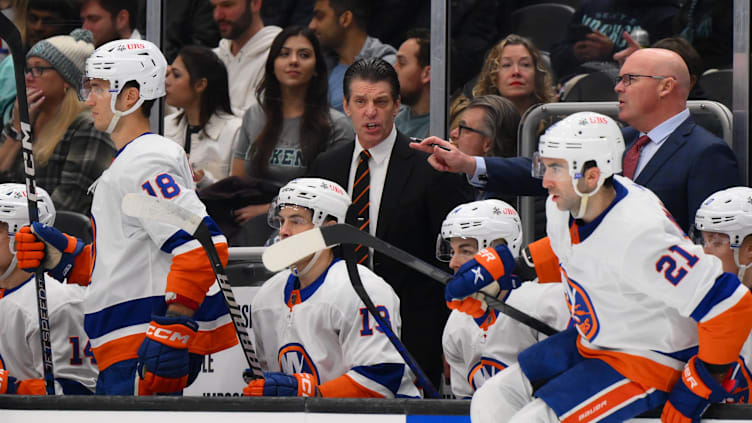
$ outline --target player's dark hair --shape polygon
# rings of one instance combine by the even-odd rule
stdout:
[[[583,174],[588,170],[591,168],[597,167],[596,161],[594,160],[590,160],[584,163],[582,172]],[[603,187],[605,187],[609,188],[613,187],[613,175],[612,175],[605,179],[603,183]]]
[[[91,2],[97,2],[102,9],[106,10],[111,16],[113,20],[121,10],[126,10],[129,15],[129,27],[132,31],[136,25],[136,16],[138,12],[138,2],[134,0],[82,0],[81,7]]]
[[[406,34],[406,39],[415,39],[418,45],[417,60],[421,67],[425,67],[430,65],[430,31],[425,28],[415,28],[410,30]]]
[[[314,32],[309,28],[297,25],[288,27],[278,34],[272,43],[265,67],[265,74],[256,91],[257,98],[265,113],[266,123],[250,149],[252,176],[265,177],[268,170],[268,163],[274,148],[278,143],[283,124],[281,84],[274,71],[274,65],[287,39],[293,36],[303,36],[309,41],[313,49],[316,63],[314,73],[307,87],[304,101],[305,107],[301,120],[300,143],[305,164],[311,163],[316,156],[324,150],[332,132],[332,123],[330,119],[328,97],[328,75],[326,64],[320,44]]]
[[[225,65],[211,49],[201,46],[185,46],[179,51],[178,55],[182,60],[187,70],[191,86],[203,78],[207,81],[206,88],[200,96],[199,105],[199,127],[203,128],[214,113],[222,112],[233,115],[229,94],[228,74]],[[184,110],[175,117],[177,123],[184,115]]]
[[[155,98],[150,100],[144,100],[140,108],[142,115],[149,119],[151,109],[156,100]],[[127,88],[132,87],[136,88],[140,90],[140,85],[136,80],[132,80],[125,83],[120,93],[121,93]]]
[[[329,5],[338,17],[347,11],[352,13],[355,24],[361,29],[366,30],[368,19],[370,12],[370,0],[329,0]]]
[[[390,84],[392,100],[395,101],[399,98],[400,86],[397,74],[393,66],[384,60],[379,58],[364,58],[356,61],[347,68],[343,80],[343,91],[345,99],[349,102],[351,93],[350,87],[353,80],[359,79],[373,83],[384,81]]]

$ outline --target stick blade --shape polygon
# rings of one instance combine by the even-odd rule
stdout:
[[[194,234],[202,221],[202,217],[197,215],[182,207],[169,201],[164,199],[143,194],[129,193],[124,196],[121,205],[122,212],[126,215],[133,217],[153,220],[179,227],[190,234]]]
[[[277,272],[320,250],[332,247],[335,245],[327,245],[319,228],[316,228],[300,233],[280,241],[266,248],[262,256],[262,260],[265,267],[272,272]]]

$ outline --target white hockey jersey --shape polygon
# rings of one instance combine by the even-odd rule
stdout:
[[[293,290],[296,278],[286,269],[266,281],[254,298],[252,304],[252,324],[259,360],[263,370],[289,373],[311,373],[318,386],[345,374],[358,384],[382,397],[420,397],[419,392],[413,382],[414,375],[388,339],[382,332],[350,284],[345,262],[337,259],[320,278],[300,291],[300,303],[289,307],[287,302]],[[400,306],[398,297],[386,282],[367,268],[358,266],[363,285],[377,308],[391,325],[395,334],[399,336],[401,329]]]
[[[159,135],[144,134],[129,143],[118,152],[112,164],[95,183],[92,210],[95,240],[92,248],[93,270],[84,305],[86,316],[85,327],[101,370],[116,362],[136,357],[152,314],[164,314],[167,306],[164,299],[167,276],[170,270],[173,257],[202,247],[190,235],[174,226],[147,219],[139,219],[123,215],[121,208],[122,198],[128,193],[140,193],[166,198],[199,215],[207,216],[205,207],[197,197],[191,171],[185,153],[179,145]],[[194,317],[199,322],[199,331],[190,352],[205,354],[219,351],[234,345],[237,341],[227,308],[215,282]],[[214,222],[206,217],[215,243],[227,242]]]
[[[46,284],[48,315],[50,324],[51,346],[53,354],[53,368],[56,385],[56,393],[87,393],[82,386],[93,393],[98,375],[97,365],[91,350],[88,338],[83,328],[84,318],[82,305],[85,288],[77,285],[64,285],[47,275],[45,279]],[[0,367],[9,371],[10,375],[19,380],[43,378],[43,362],[40,342],[39,323],[34,276],[14,289],[0,290]]]
[[[486,330],[481,329],[474,318],[457,310],[453,310],[445,326],[442,342],[445,358],[451,369],[450,379],[452,392],[457,398],[470,398],[477,389],[487,380],[510,365],[516,363],[518,354],[529,346],[545,338],[545,335],[503,314],[497,313],[497,320]],[[548,324],[559,331],[566,328],[570,317],[563,291],[560,283],[539,284],[534,282],[529,282],[510,292],[506,300],[508,304]]]
[[[602,359],[626,377],[643,385],[669,391],[685,361],[698,350],[698,325],[722,314],[739,302],[747,291],[732,274],[723,274],[719,259],[704,254],[701,247],[692,243],[679,228],[652,192],[620,176],[614,176],[616,197],[611,206],[592,222],[581,226],[572,221],[568,212],[559,210],[549,197],[547,204],[547,230],[553,251],[558,257],[567,298],[572,311],[572,319],[579,332],[578,349],[584,356]],[[724,352],[731,361],[737,352]],[[704,345],[709,349],[722,347]]]

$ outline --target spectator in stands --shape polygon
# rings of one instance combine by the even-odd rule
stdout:
[[[141,36],[135,27],[136,23],[137,3],[133,1],[111,0],[84,0],[81,7],[80,15],[82,22],[82,28],[91,31],[93,35],[95,47],[99,47],[107,42],[119,39],[140,39]]]
[[[26,21],[25,26],[26,30],[22,35],[25,48],[27,49],[44,39],[57,35],[69,34],[72,30],[79,26],[78,9],[72,0],[28,0],[28,6],[25,10],[19,5],[21,15],[25,11]],[[4,125],[8,122],[16,95],[15,75],[11,57],[7,56],[0,65],[0,116]]]
[[[416,29],[408,33],[408,38],[400,47],[397,53],[397,59],[394,66],[399,78],[400,86],[400,95],[402,107],[395,119],[395,125],[399,131],[410,137],[421,138],[428,137],[430,122],[430,32],[426,29]]]
[[[178,52],[183,46],[198,45],[213,48],[218,45],[221,38],[217,23],[212,19],[213,7],[209,0],[166,0],[166,19],[164,37],[164,45],[162,49],[168,62],[172,62],[177,56]]]
[[[568,34],[562,34],[563,41],[552,48],[551,55],[553,70],[562,83],[577,74],[591,72],[595,70],[616,70],[616,64],[612,63],[605,65],[601,62],[610,62],[613,53],[627,47],[621,33],[641,29],[647,31],[650,39],[657,40],[672,35],[672,22],[678,11],[678,3],[674,0],[585,0],[577,9],[571,19]],[[583,67],[587,62],[593,63],[592,67]]]
[[[165,82],[166,102],[172,106],[183,110],[165,117],[165,136],[182,145],[188,155],[194,174],[194,180],[200,189],[228,176],[230,172],[232,149],[238,137],[241,125],[241,118],[234,115],[231,107],[229,94],[227,72],[224,64],[209,48],[197,46],[188,46],[181,49],[178,56],[168,68]]]
[[[327,52],[327,68],[329,72],[329,102],[331,107],[341,112],[343,111],[343,78],[347,67],[359,58],[381,58],[393,65],[396,60],[396,50],[392,46],[382,43],[379,39],[369,36],[366,31],[366,24],[370,9],[368,0],[316,0],[313,17],[309,25],[310,29],[314,30],[322,46]]]
[[[703,72],[708,69],[727,69],[732,67],[734,20],[734,5],[732,0],[697,0],[682,2],[681,9],[674,22],[674,33],[690,42],[703,59],[704,65]]]
[[[263,71],[272,41],[282,29],[275,26],[264,26],[259,11],[263,0],[211,0],[214,10],[213,17],[218,25],[222,40],[214,51],[217,55],[226,65],[229,78],[230,96],[232,107],[238,112],[242,112],[256,102],[255,92],[264,75]]]
[[[244,175],[274,181],[281,185],[305,174],[309,165],[318,154],[338,143],[352,141],[354,136],[351,124],[345,115],[330,108],[326,97],[327,89],[327,72],[322,50],[313,31],[305,27],[293,26],[285,29],[276,37],[271,47],[265,70],[265,76],[257,91],[258,103],[251,106],[243,115],[242,128],[233,155],[232,175],[240,176]],[[269,204],[247,206],[235,211],[237,223],[243,223],[256,216],[267,213]]]
[[[515,104],[521,115],[531,106],[537,103],[546,103],[555,101],[555,96],[553,76],[543,61],[540,52],[528,38],[514,34],[510,34],[495,46],[488,54],[477,82],[471,91],[473,97],[491,94],[500,95],[509,99]]]
[[[33,147],[37,185],[47,189],[57,210],[70,210],[87,214],[92,202],[87,190],[109,165],[115,153],[115,147],[107,134],[95,129],[90,114],[78,95],[84,70],[85,61],[94,50],[90,31],[77,29],[69,35],[57,36],[37,42],[27,54],[26,71],[27,96],[32,129],[35,137]],[[25,182],[24,162],[22,156],[18,101],[15,102],[12,119],[4,127],[0,149],[0,182]]]
[[[313,16],[314,0],[276,0],[272,1],[267,1],[263,2],[260,12],[263,20],[267,25],[275,25],[284,28],[288,26],[295,25],[306,26],[311,20]]]
[[[680,56],[674,52],[663,49],[648,48],[639,50],[630,56],[620,70],[620,76],[615,88],[619,98],[619,119],[631,126],[623,129],[627,150],[623,159],[624,175],[655,192],[681,228],[687,231],[702,200],[714,192],[741,183],[735,154],[724,141],[696,124],[686,106],[690,81],[688,70]],[[545,195],[538,180],[530,176],[530,159],[525,157],[505,158],[483,158],[466,155],[447,142],[434,136],[410,146],[433,154],[428,161],[438,170],[465,173],[473,185],[492,191],[512,195]],[[445,151],[431,144],[447,147],[451,151]]]

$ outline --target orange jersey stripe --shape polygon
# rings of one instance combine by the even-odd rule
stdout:
[[[189,352],[204,355],[212,354],[229,348],[237,344],[238,341],[233,324],[230,322],[216,329],[209,331],[200,330],[197,334],[195,339],[189,348]]]
[[[171,268],[167,278],[166,292],[173,292],[177,294],[182,295],[194,301],[200,305],[203,301],[205,296],[210,287],[215,283],[215,277],[212,266],[205,252],[202,247],[199,247],[173,257]],[[228,248],[227,243],[214,244],[224,266],[226,265],[228,257]]]
[[[558,258],[552,250],[549,237],[545,237],[528,245],[529,250],[533,261],[538,278],[538,283],[557,282],[561,282],[561,275]]]
[[[145,333],[139,333],[112,340],[98,347],[92,349],[100,372],[105,370],[111,365],[118,362],[139,357],[137,351],[145,337]]]
[[[651,387],[662,391],[669,392],[680,377],[680,371],[646,358],[622,352],[590,349],[581,344],[581,335],[578,335],[577,342],[578,351],[586,358],[595,358],[604,361],[622,375],[634,382],[644,387]]]
[[[84,248],[75,258],[73,267],[68,277],[67,282],[70,284],[77,284],[83,286],[89,286],[91,279],[91,275],[94,263],[92,249],[93,249],[92,244],[88,244]]]
[[[384,396],[361,385],[346,374],[318,386],[322,397],[329,397],[340,398],[344,397],[367,398],[384,398]]]
[[[732,307],[715,317],[705,322],[698,323],[699,347],[698,357],[704,362],[712,364],[727,364],[736,361],[740,350],[752,328],[752,294],[746,291],[742,298]]]
[[[627,405],[625,402],[632,402],[633,399],[646,396],[650,389],[646,389],[634,382],[628,381],[614,387],[606,392],[601,392],[597,396],[591,397],[587,403],[579,407],[579,409],[562,420],[562,423],[584,423],[592,421],[596,421],[606,414]]]

